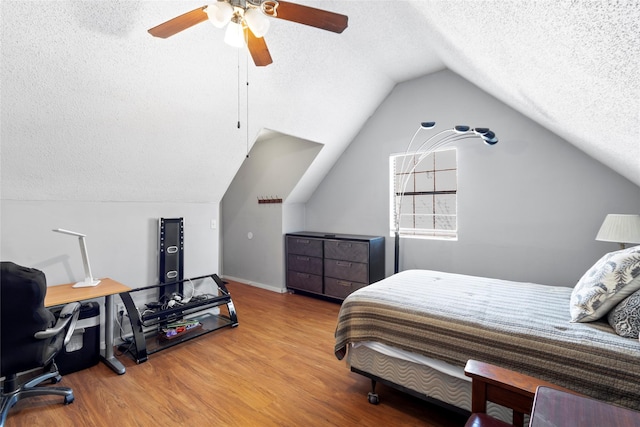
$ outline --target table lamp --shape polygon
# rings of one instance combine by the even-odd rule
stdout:
[[[619,243],[621,249],[625,249],[625,243],[640,243],[640,215],[628,214],[608,214],[605,218],[597,235],[595,240],[599,241],[614,242]]]
[[[61,233],[78,237],[79,241],[80,249],[83,261],[85,276],[84,281],[78,282],[72,286],[75,288],[82,287],[90,287],[98,285],[100,282],[100,280],[94,280],[92,276],[88,254],[85,239],[86,235],[76,232],[63,229],[55,229],[52,231]]]

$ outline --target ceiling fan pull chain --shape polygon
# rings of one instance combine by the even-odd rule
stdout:
[[[237,51],[237,104],[237,128],[239,129],[241,128],[240,115],[241,117],[240,104],[241,91],[240,88],[240,60],[239,56],[240,54],[238,49]]]
[[[246,132],[246,158],[249,158],[249,79],[248,72],[249,66],[248,59],[248,55],[245,51],[245,65],[246,87],[246,126],[245,124]]]

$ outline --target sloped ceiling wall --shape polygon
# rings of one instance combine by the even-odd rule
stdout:
[[[638,35],[640,9],[633,1],[616,3],[560,1],[524,2],[484,1],[305,1],[300,3],[348,14],[349,28],[339,35],[275,19],[266,38],[275,62],[266,68],[255,68],[245,54],[223,44],[223,32],[204,23],[166,40],[151,37],[145,30],[203,4],[191,1],[5,1],[1,2],[2,52],[1,158],[2,198],[17,200],[154,201],[219,202],[259,131],[266,128],[325,145],[287,202],[305,201],[366,121],[396,83],[448,67],[555,132],[640,186]]]

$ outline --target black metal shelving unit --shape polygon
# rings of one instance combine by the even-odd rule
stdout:
[[[224,282],[215,274],[211,274],[177,281],[133,289],[120,295],[130,318],[134,341],[132,348],[126,348],[137,363],[145,362],[151,354],[225,327],[238,327],[238,320],[233,302]],[[187,303],[173,305],[172,307],[147,310],[140,315],[131,295],[133,293],[158,288],[161,292],[168,286],[174,286],[182,290],[184,282],[204,279],[211,278],[217,286],[219,295],[202,298],[194,298]],[[161,330],[170,324],[186,319],[199,322],[199,326],[170,337],[163,334]],[[204,312],[214,307],[226,307],[227,313],[214,314]],[[124,344],[120,350],[126,350]],[[199,311],[204,313],[198,315]]]

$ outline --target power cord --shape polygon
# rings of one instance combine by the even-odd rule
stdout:
[[[120,310],[116,319],[119,329],[119,336],[122,344],[117,347],[120,351],[116,356],[120,356],[126,353],[131,353],[131,350],[134,344],[133,338],[128,338],[123,336],[124,331],[123,322],[125,316],[129,317],[125,310]],[[121,351],[120,349],[125,349]]]
[[[182,303],[185,304],[189,302],[195,295],[195,286],[190,278],[189,280],[188,278],[188,283],[190,284],[191,288],[191,295],[188,297],[185,296],[182,300]]]

